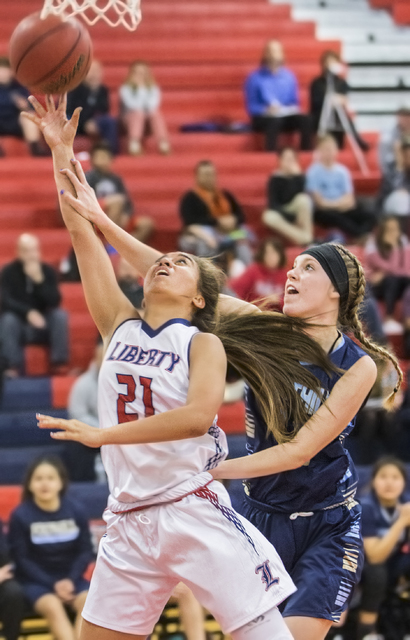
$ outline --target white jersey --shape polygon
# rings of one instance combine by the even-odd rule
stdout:
[[[184,319],[172,319],[154,331],[145,321],[138,319],[130,319],[121,324],[114,333],[104,358],[99,377],[99,411],[100,427],[104,428],[171,410],[185,405],[189,386],[189,357],[191,342],[199,330]],[[109,508],[113,511],[129,510],[136,506],[165,501],[184,494],[184,484],[198,476],[198,484],[204,484],[200,475],[214,467],[227,456],[226,436],[217,425],[216,418],[207,433],[198,437],[152,444],[108,445],[102,446],[102,458],[108,478],[110,493]]]

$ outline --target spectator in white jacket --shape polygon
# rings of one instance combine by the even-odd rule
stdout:
[[[160,109],[161,99],[161,91],[156,83],[150,68],[145,62],[136,61],[131,64],[126,82],[119,89],[122,120],[128,135],[128,147],[130,155],[139,155],[142,151],[142,140],[148,129],[155,137],[160,153],[167,154],[171,151],[166,124]]]

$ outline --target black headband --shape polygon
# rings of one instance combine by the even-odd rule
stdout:
[[[342,256],[333,244],[328,243],[313,247],[304,251],[299,255],[310,255],[316,259],[325,271],[340,296],[340,304],[343,308],[347,302],[349,293],[349,280],[347,268]]]

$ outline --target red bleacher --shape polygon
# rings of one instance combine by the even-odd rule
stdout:
[[[376,9],[384,9],[389,10],[392,14],[394,19],[397,24],[410,25],[410,3],[406,0],[370,0],[371,6]]]
[[[170,129],[173,154],[168,157],[157,156],[152,140],[148,142],[146,155],[139,158],[119,156],[113,168],[123,176],[140,214],[154,217],[157,229],[152,243],[164,251],[174,246],[180,226],[178,204],[181,194],[192,185],[194,164],[205,157],[216,161],[222,185],[234,192],[243,205],[250,225],[261,235],[267,232],[260,226],[260,213],[265,202],[265,187],[268,175],[277,165],[276,155],[263,153],[261,138],[252,134],[184,134],[179,131],[181,124],[203,120],[246,121],[242,90],[244,79],[258,64],[265,41],[277,37],[283,42],[287,63],[295,71],[300,83],[302,104],[306,108],[309,81],[318,73],[320,53],[329,48],[340,49],[340,42],[315,40],[315,25],[311,22],[292,22],[289,4],[270,4],[265,0],[177,0],[171,4],[164,0],[149,0],[143,7],[143,20],[136,33],[130,33],[122,28],[112,29],[102,23],[90,28],[96,57],[104,63],[106,81],[110,89],[113,113],[117,113],[118,103],[117,89],[125,78],[129,63],[137,58],[150,62],[163,92],[163,110]],[[16,238],[24,230],[31,230],[40,237],[45,260],[55,265],[69,252],[69,237],[61,222],[52,174],[51,158],[30,158],[23,141],[7,138],[0,140],[7,156],[0,159],[0,266],[13,258]],[[81,286],[63,284],[63,305],[70,313],[70,366],[84,368],[92,353],[96,331],[84,303]],[[0,4],[0,53],[6,53],[10,34],[18,22],[28,14],[40,8],[43,0],[18,0],[11,12],[6,2]],[[361,193],[374,193],[379,181],[376,152],[368,154],[371,175],[363,179],[349,150],[341,158],[352,170],[356,186]],[[45,373],[47,360],[42,347],[30,347],[27,351],[27,368],[29,373]],[[89,149],[89,142],[83,138],[76,141],[76,151]],[[311,160],[310,154],[301,154],[302,165],[306,167]]]

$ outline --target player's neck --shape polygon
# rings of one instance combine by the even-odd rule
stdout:
[[[329,320],[329,323],[325,325],[318,325],[310,327],[305,332],[313,339],[323,348],[326,353],[329,353],[335,345],[335,341],[337,341],[339,334],[336,323]]]
[[[185,309],[178,303],[169,302],[168,304],[164,304],[152,306],[145,310],[144,317],[144,321],[154,330],[158,328],[170,320],[177,318],[181,318],[190,321],[191,319],[191,310]]]

